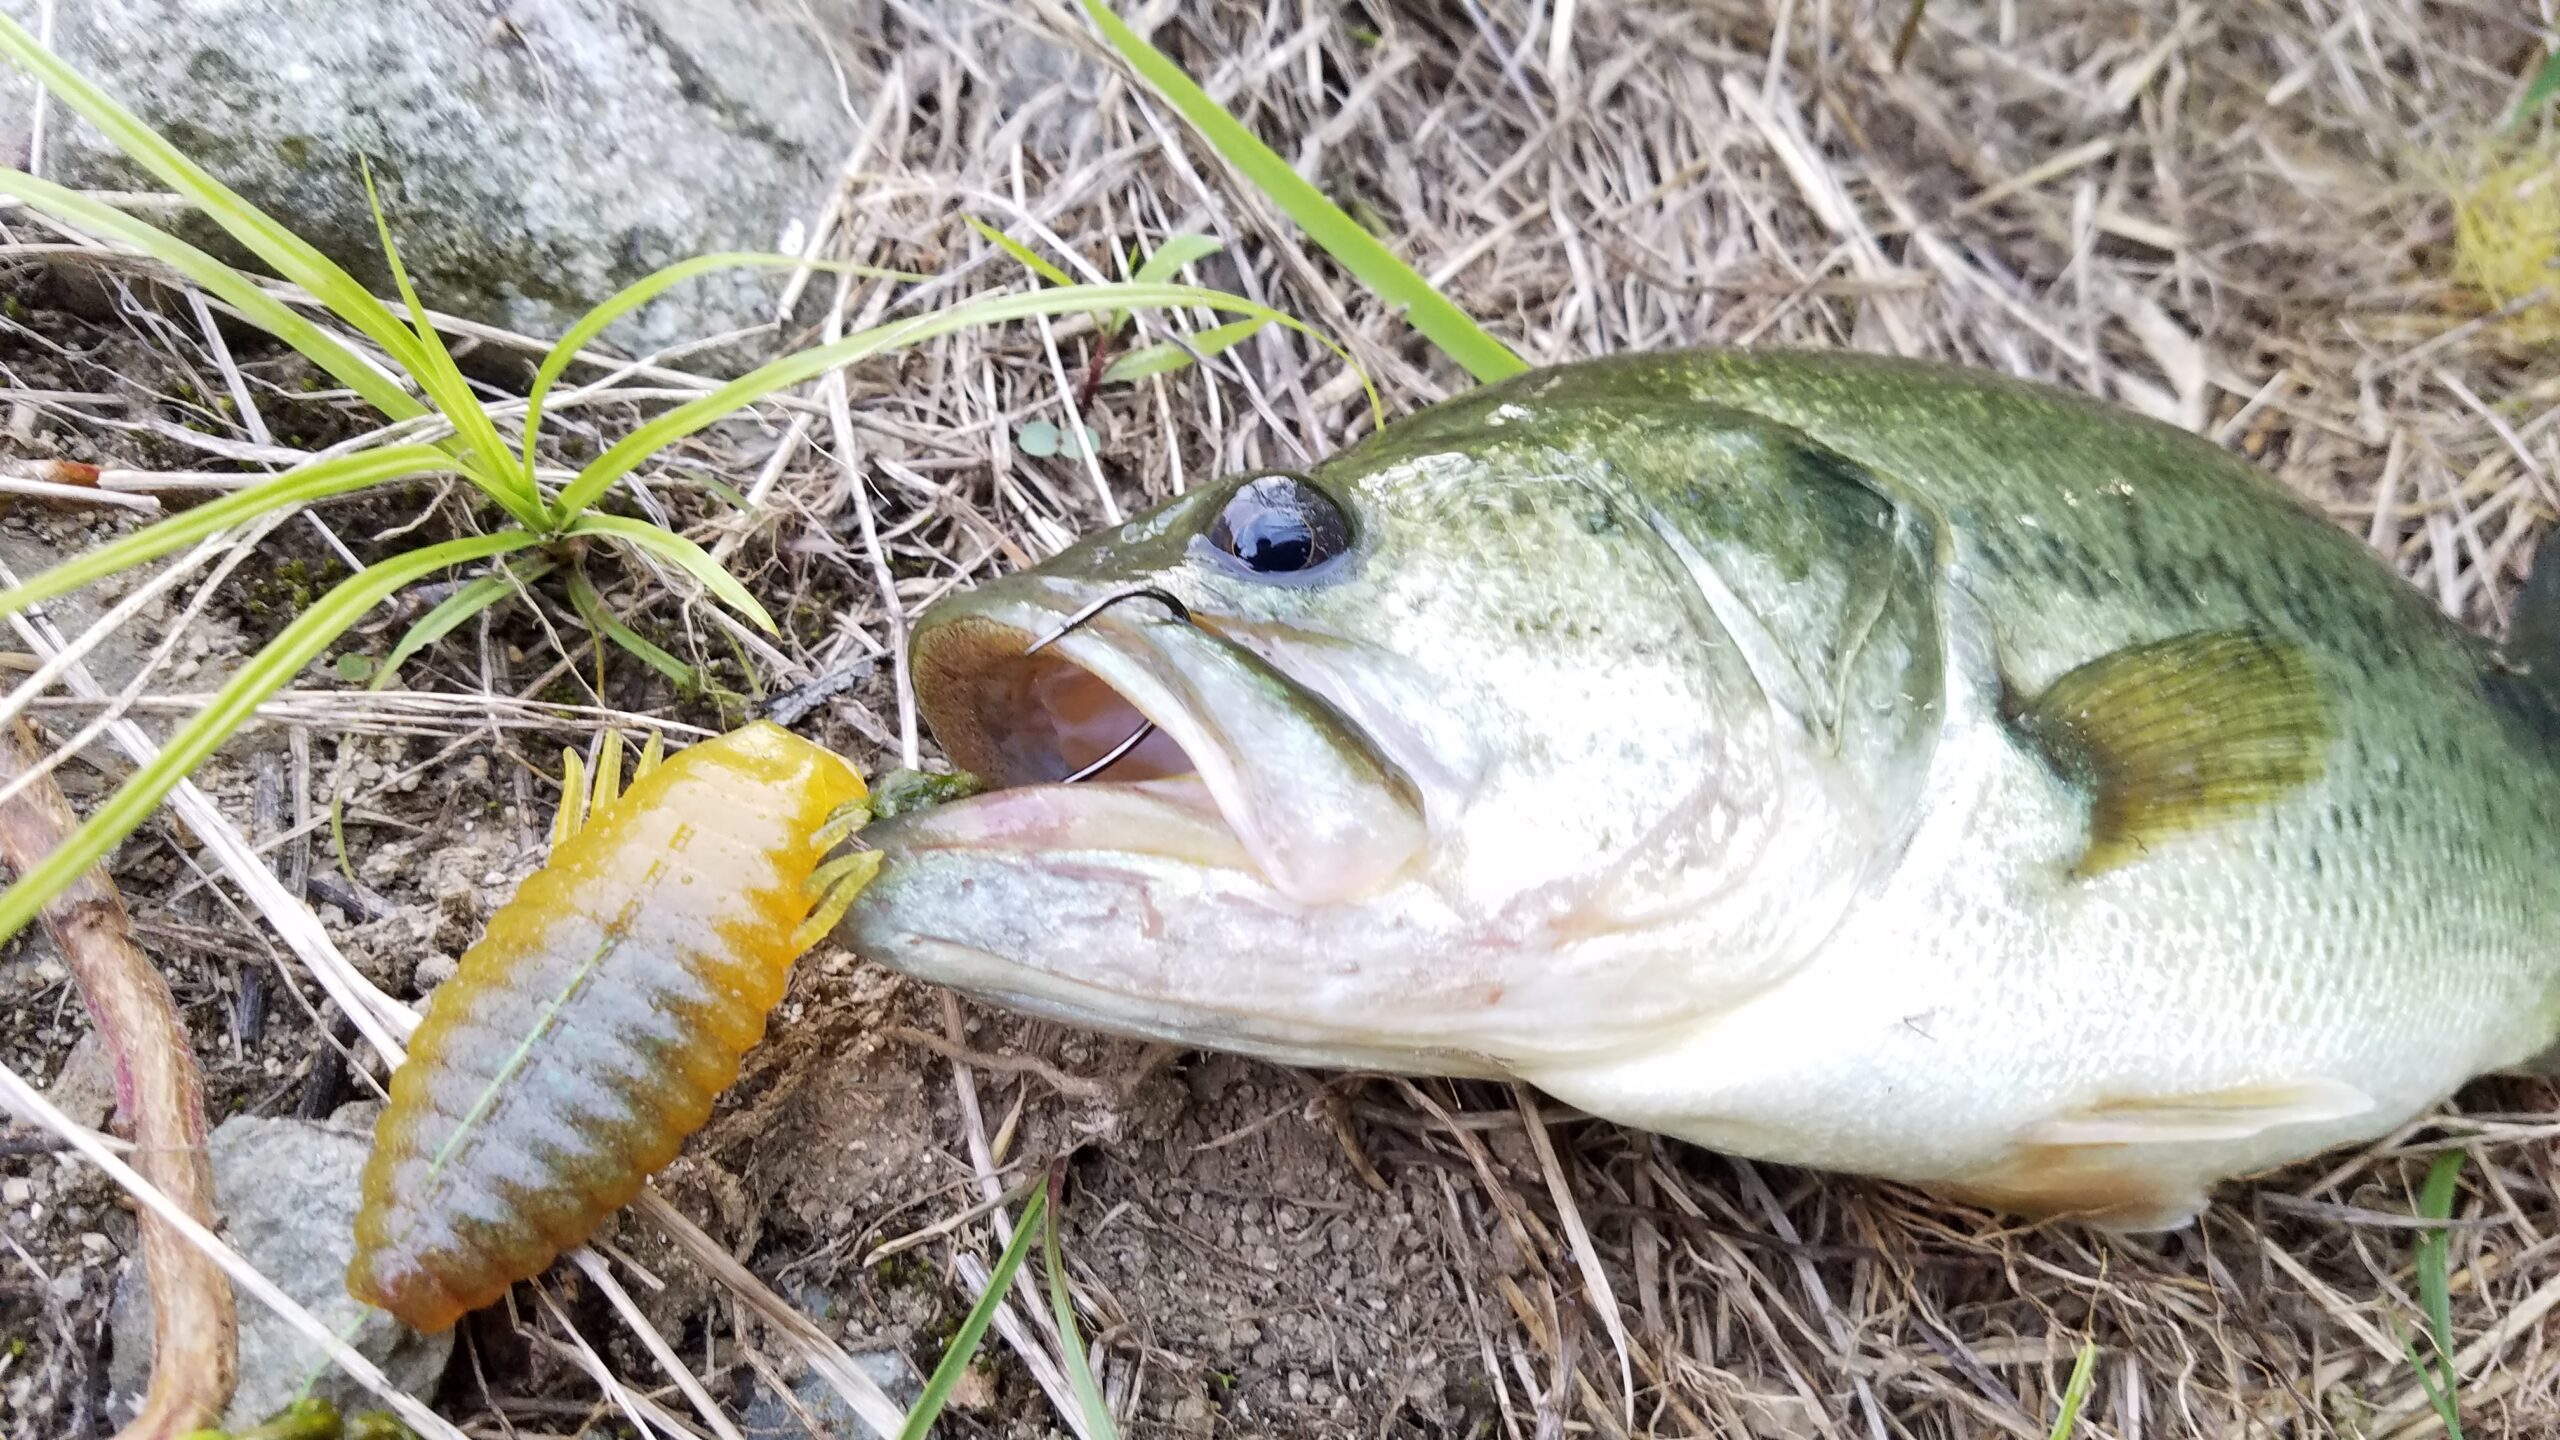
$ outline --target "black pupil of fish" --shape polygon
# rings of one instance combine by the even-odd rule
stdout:
[[[1306,570],[1342,551],[1347,541],[1347,524],[1330,498],[1311,484],[1294,476],[1267,476],[1247,482],[1228,500],[1213,528],[1210,540],[1256,573],[1286,573]]]

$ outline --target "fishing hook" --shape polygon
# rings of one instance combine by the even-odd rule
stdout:
[[[1156,586],[1138,586],[1117,591],[1094,600],[1070,615],[1049,633],[1036,640],[1022,652],[1026,659],[1087,623],[1107,609],[1132,599],[1148,598],[1162,605],[1177,620],[1188,625],[1194,621],[1188,606],[1172,593]],[[1057,783],[1071,784],[1090,779],[1126,756],[1158,729],[1154,721],[1142,718],[1137,727],[1102,756]]]

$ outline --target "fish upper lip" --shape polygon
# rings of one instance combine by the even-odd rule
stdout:
[[[1416,791],[1355,725],[1259,657],[1209,629],[1131,606],[1105,611],[1026,657],[1035,638],[1052,633],[1089,596],[1052,584],[976,592],[917,628],[913,650],[919,706],[956,764],[996,783],[995,791],[878,827],[874,842],[896,850],[1101,851],[1157,856],[1248,872],[1290,900],[1316,905],[1383,889],[1422,849],[1426,836]],[[1088,677],[1127,713],[1101,712],[1106,735],[1074,737],[1097,754],[1143,716],[1171,745],[1128,765],[1135,778],[1055,783],[1086,755],[1068,753],[1065,723],[1039,697],[1062,683],[1089,691]]]

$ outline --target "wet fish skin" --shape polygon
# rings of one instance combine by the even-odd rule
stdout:
[[[2196,438],[2060,391],[1944,367],[1832,353],[1696,352],[1611,358],[1527,374],[1408,417],[1311,471],[1352,517],[1353,550],[1311,583],[1246,575],[1199,545],[1231,486],[1212,486],[938,609],[917,634],[927,716],[960,757],[991,724],[930,677],[984,671],[989,648],[935,638],[1019,626],[1132,583],[1174,593],[1269,693],[1190,730],[1247,757],[1259,738],[1329,786],[1331,813],[1419,817],[1424,843],[1358,893],[1275,894],[1268,878],[1300,821],[1267,783],[1259,851],[1136,855],[1066,829],[1067,847],[982,851],[927,822],[841,933],[884,962],[1087,1024],[1317,1062],[1521,1077],[1593,1112],[1743,1154],[1921,1182],[2016,1208],[2154,1225],[2192,1214],[2211,1182],[2384,1131],[2480,1072],[2519,1062],[2560,1029],[2560,753],[2549,682],[2448,620],[2349,537],[2245,465]],[[2117,676],[2205,686],[2160,724],[2208,752],[2253,721],[2301,746],[2302,772],[2216,808],[2189,796],[2187,823],[2102,846],[2109,783],[2034,725],[2038,698],[2086,692],[2138,709],[2144,684],[2078,685]],[[1183,671],[1150,637],[1170,619],[1097,623],[1100,663]],[[2142,748],[2141,717],[2096,713],[2087,732]],[[2288,675],[2305,689],[2293,711],[2251,693]]]

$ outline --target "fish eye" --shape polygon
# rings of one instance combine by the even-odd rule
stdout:
[[[1205,536],[1209,545],[1257,575],[1299,574],[1319,566],[1348,549],[1351,531],[1347,517],[1330,495],[1301,475],[1272,472],[1245,480],[1226,501]]]

